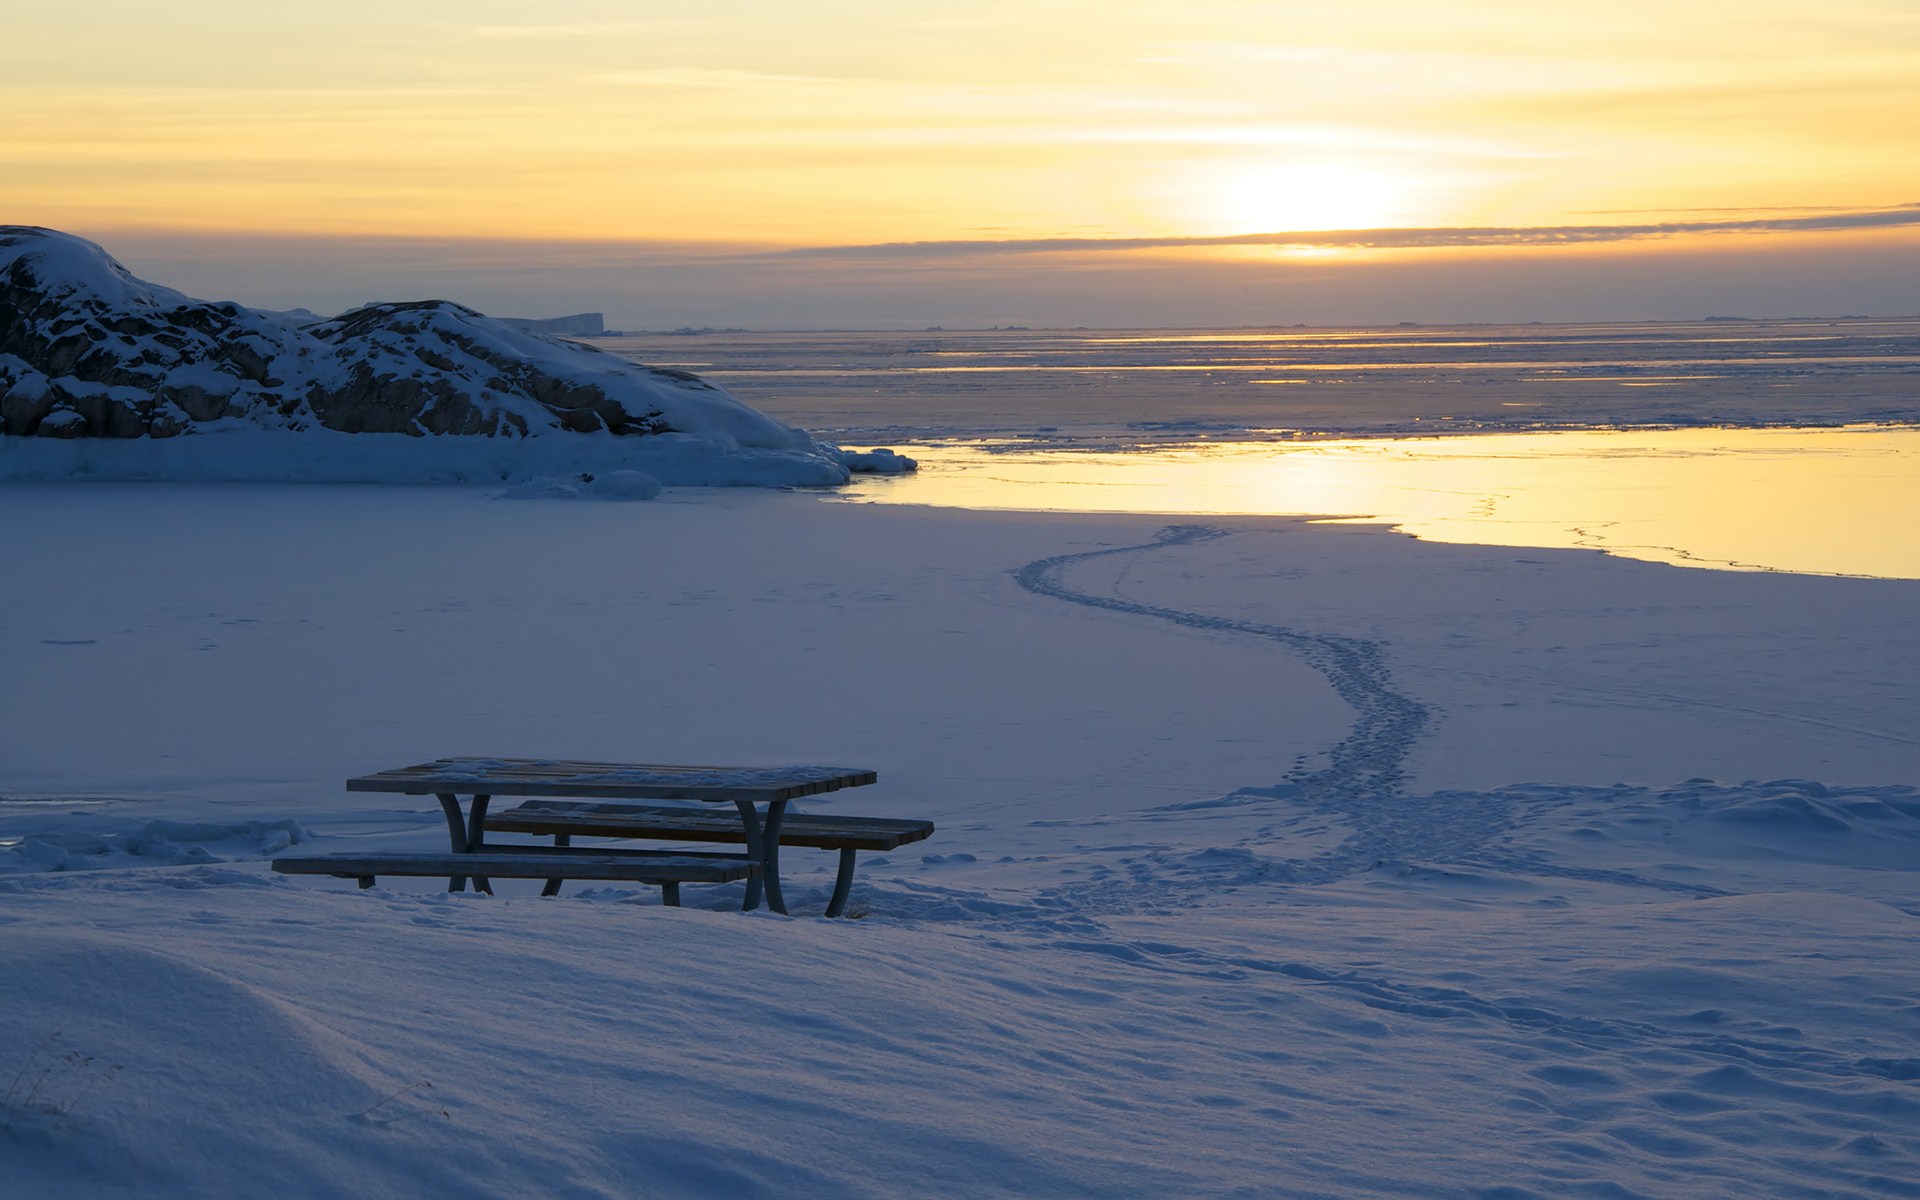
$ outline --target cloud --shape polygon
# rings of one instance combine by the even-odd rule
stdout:
[[[1069,237],[992,240],[949,240],[813,247],[771,252],[776,257],[867,258],[925,258],[1235,246],[1307,247],[1337,249],[1408,249],[1516,246],[1555,246],[1636,241],[1687,235],[1816,232],[1920,226],[1920,202],[1880,209],[1828,211],[1792,216],[1754,216],[1732,219],[1613,224],[1545,226],[1395,228],[1348,230],[1284,231],[1196,237]]]
[[[620,86],[707,89],[773,86],[815,86],[844,82],[828,77],[770,73],[728,68],[644,68],[602,73],[592,77],[598,82]]]
[[[501,24],[477,26],[469,31],[474,36],[484,38],[509,39],[565,39],[602,38],[651,30],[659,27],[660,22],[644,21],[603,21],[599,22],[553,22],[526,24]]]

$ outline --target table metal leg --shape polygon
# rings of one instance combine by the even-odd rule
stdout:
[[[475,794],[472,798],[467,824],[467,853],[476,853],[484,849],[484,824],[490,801],[490,795]],[[493,894],[490,881],[483,876],[476,876],[471,879],[475,890],[489,895]]]
[[[448,823],[452,852],[463,853],[467,851],[465,820],[460,808],[457,796],[441,792],[437,797]]]
[[[849,895],[851,885],[855,871],[856,849],[851,847],[843,847],[839,852],[839,867],[833,892],[825,913],[827,918],[837,918],[843,914]]]
[[[441,805],[448,824],[452,851],[457,854],[475,852],[484,844],[484,823],[490,797],[485,795],[474,795],[470,815],[462,815],[457,794],[437,793],[436,797]],[[450,876],[448,892],[461,892],[467,884],[469,876]],[[470,878],[476,891],[492,894],[490,883],[485,877],[475,876]]]
[[[780,883],[778,856],[780,830],[787,805],[786,800],[775,800],[768,804],[762,832],[763,847],[761,861],[768,907],[775,913],[788,915]]]
[[[475,794],[472,799],[472,803],[467,822],[466,852],[478,852],[484,847],[484,824],[490,801],[490,796]]]
[[[752,910],[759,905],[763,886],[768,909],[782,915],[788,915],[778,877],[778,837],[787,801],[777,800],[768,803],[764,824],[751,801],[735,800],[742,819],[747,847],[747,856],[761,865],[761,871],[747,881],[743,910]]]
[[[437,798],[442,808],[448,824],[451,848],[454,853],[467,853],[465,821],[456,795],[448,793],[437,793]],[[465,876],[454,876],[449,879],[448,892],[458,892],[464,889],[466,881]]]
[[[746,854],[750,860],[757,862],[762,860],[762,834],[757,813],[752,803],[744,800],[736,800],[736,805],[740,814],[745,834]],[[763,881],[763,874],[750,875],[746,883],[742,911],[751,911],[760,904]]]

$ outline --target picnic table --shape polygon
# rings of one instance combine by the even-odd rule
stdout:
[[[467,757],[442,759],[349,779],[347,790],[436,796],[448,825],[451,855],[404,856],[407,869],[395,868],[396,856],[330,856],[275,861],[276,869],[321,873],[320,862],[332,863],[326,873],[360,878],[364,887],[378,874],[447,874],[450,890],[459,891],[471,879],[476,890],[489,890],[488,873],[549,880],[545,895],[555,894],[563,878],[620,878],[662,883],[667,902],[676,904],[679,881],[746,877],[745,909],[757,908],[762,892],[771,911],[786,913],[778,872],[778,854],[790,800],[876,782],[874,771],[818,766],[742,767],[586,762],[571,760]],[[851,817],[799,816],[801,844],[841,850],[841,871],[827,915],[838,916],[844,906],[856,849],[887,848],[931,835],[932,823]],[[669,854],[570,847],[572,834],[744,842],[744,853],[676,852]],[[696,810],[582,802],[650,799],[733,804],[738,821],[719,820],[719,814]],[[503,845],[485,840],[489,829],[554,835],[554,846]],[[535,802],[489,820],[489,803],[497,796],[565,798],[575,803]],[[654,875],[643,874],[637,864],[643,857],[661,865]],[[544,877],[536,869],[542,861],[552,867]]]

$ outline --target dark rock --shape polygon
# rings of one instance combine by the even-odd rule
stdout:
[[[198,301],[137,279],[93,244],[48,230],[0,225],[0,434],[118,438],[175,436],[211,422],[238,420],[271,428],[322,428],[351,433],[525,437],[541,427],[641,436],[673,429],[659,405],[647,400],[659,386],[717,391],[685,372],[654,372],[595,350],[519,331],[455,303],[433,300],[369,305],[329,320],[295,324],[230,303]],[[794,432],[767,421],[776,441]]]

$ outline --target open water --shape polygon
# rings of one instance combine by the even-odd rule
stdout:
[[[1433,540],[1518,546],[1583,547],[1679,565],[1920,579],[1920,319],[1800,321],[1196,331],[1033,330],[781,333],[709,332],[622,337],[607,347],[645,362],[699,372],[774,415],[849,445],[889,444],[923,461],[917,477],[864,480],[844,495],[858,501],[1010,509],[1307,515],[1380,521]]]

